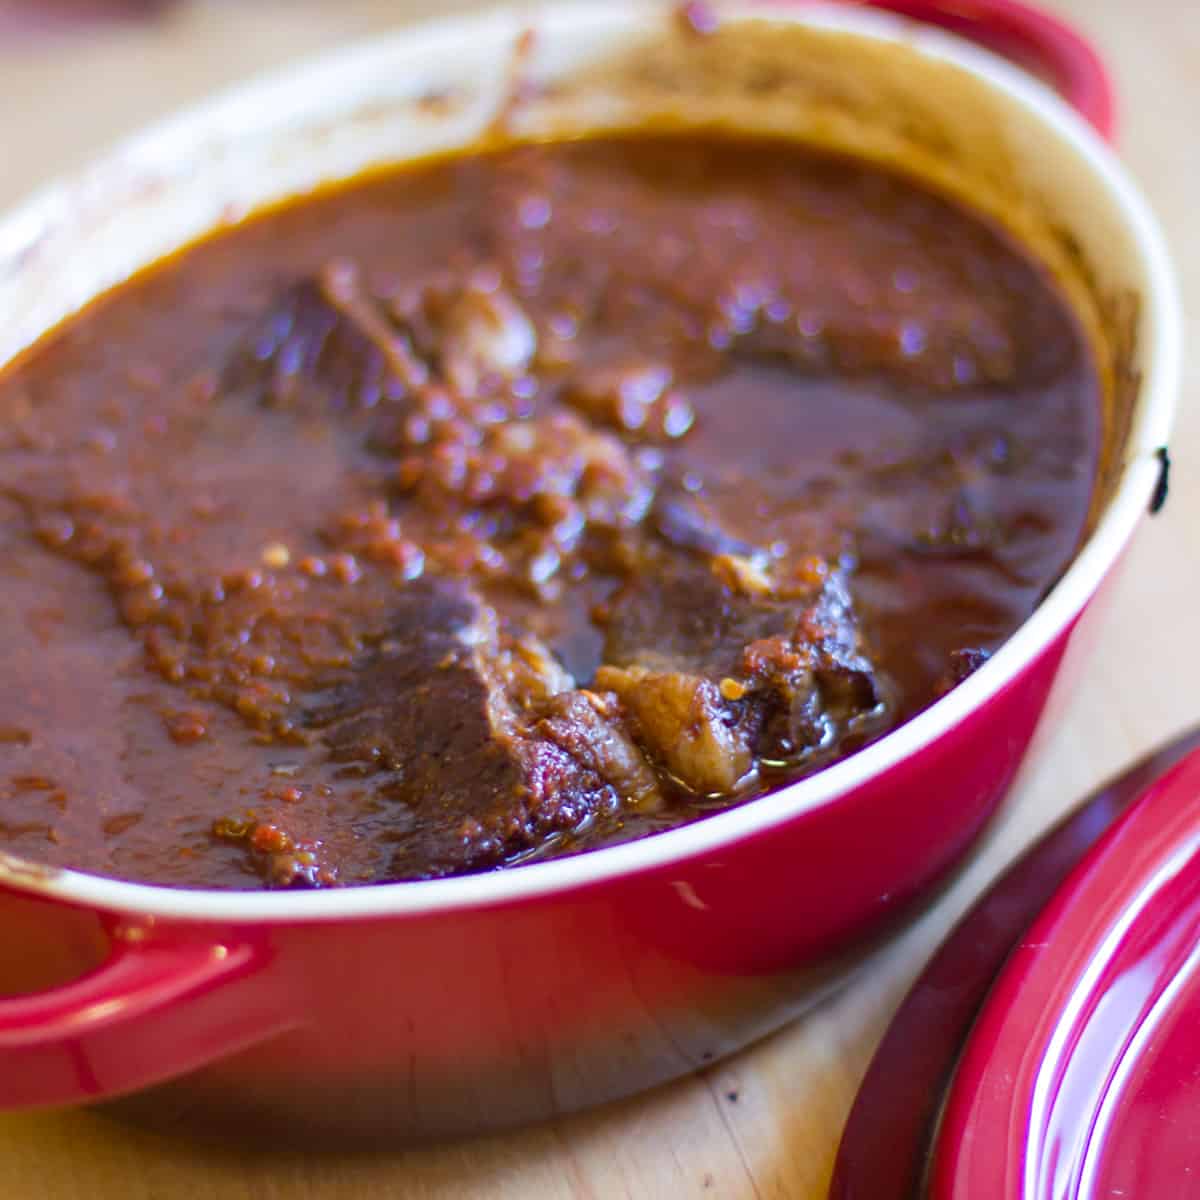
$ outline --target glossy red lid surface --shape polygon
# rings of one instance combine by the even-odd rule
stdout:
[[[938,1200],[1060,1200],[1122,1196],[1153,1200],[1200,1195],[1200,755],[1192,754],[1152,785],[1074,869],[1012,951],[967,1041],[946,1101],[928,1180],[929,1193]]]
[[[922,970],[876,1051],[845,1128],[829,1192],[830,1200],[921,1200],[928,1195],[934,1146],[941,1144],[942,1196],[967,1197],[969,1193],[956,1191],[953,1171],[978,1149],[961,1141],[965,1131],[978,1132],[970,1122],[954,1122],[970,1112],[968,1084],[962,1082],[956,1092],[957,1114],[945,1126],[958,1132],[938,1140],[939,1118],[959,1060],[979,1016],[987,1008],[994,1023],[1004,1008],[989,1008],[989,994],[1012,955],[1015,972],[1035,959],[1033,926],[1045,909],[1061,901],[1065,882],[1077,868],[1084,872],[1095,854],[1104,853],[1100,839],[1134,806],[1157,795],[1172,769],[1191,756],[1186,779],[1171,785],[1189,807],[1197,793],[1193,788],[1200,759],[1200,730],[1191,730],[1134,765],[1078,805],[1004,871],[971,908]],[[986,1056],[979,1061],[973,1049],[960,1079],[989,1080]],[[1009,1128],[1007,1114],[988,1142],[1002,1144]],[[995,1195],[998,1176],[985,1176],[980,1195]],[[963,1144],[952,1153],[954,1135]]]

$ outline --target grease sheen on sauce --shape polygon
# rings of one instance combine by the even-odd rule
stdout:
[[[974,216],[899,176],[780,143],[655,136],[511,149],[421,164],[287,205],[203,242],[120,288],[65,325],[0,378],[0,626],[7,685],[0,693],[0,850],[124,878],[191,886],[349,884],[492,867],[643,835],[743,801],[843,756],[919,711],[977,666],[1024,621],[1073,556],[1087,518],[1100,444],[1100,385],[1085,337],[1049,278],[1009,239]],[[587,690],[639,599],[626,591],[639,576],[685,581],[653,601],[663,646],[709,619],[688,611],[688,577],[732,547],[735,559],[773,578],[836,579],[851,603],[837,670],[861,651],[872,683],[829,736],[777,763],[767,755],[727,794],[698,794],[650,753],[654,803],[628,805],[615,795],[505,824],[420,791],[385,747],[402,718],[390,716],[388,655],[425,620],[411,590],[460,576],[497,620],[508,671],[565,672]],[[401,340],[408,379],[351,322],[329,325],[329,294]],[[502,429],[541,431],[519,466],[478,458]],[[439,662],[482,637],[476,614]],[[605,699],[599,717],[628,724],[628,705]]]

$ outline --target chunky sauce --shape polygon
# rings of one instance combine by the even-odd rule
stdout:
[[[1027,617],[1073,555],[1086,521],[1100,442],[1100,387],[1086,341],[1052,283],[996,230],[900,177],[782,144],[652,137],[506,150],[418,166],[268,212],[161,265],[67,324],[0,379],[0,636],[7,684],[0,692],[0,848],[36,860],[139,880],[194,886],[327,886],[462,873],[607,844],[692,820],[811,772],[887,732],[965,677]]]

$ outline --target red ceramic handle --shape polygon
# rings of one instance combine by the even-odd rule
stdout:
[[[266,954],[250,945],[228,946],[207,941],[115,942],[109,958],[100,967],[72,983],[27,996],[0,999],[0,1109],[83,1103],[128,1092],[177,1076],[260,1040],[286,1026],[260,999],[231,984],[255,974]]]
[[[1110,75],[1092,45],[1069,25],[1051,15],[1017,0],[846,0],[934,25],[965,37],[1008,58],[1050,84],[1107,139],[1113,139],[1115,128],[1115,105]]]

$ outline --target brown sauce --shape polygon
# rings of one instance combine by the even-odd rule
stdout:
[[[0,379],[0,625],[7,685],[0,693],[0,848],[38,861],[186,887],[329,886],[473,872],[641,836],[750,799],[852,752],[917,713],[976,667],[1024,621],[1073,556],[1087,519],[1101,437],[1101,389],[1085,337],[1049,278],[997,230],[906,179],[780,143],[652,137],[507,150],[421,165],[288,205],[202,243],[117,290],[51,336]]]

